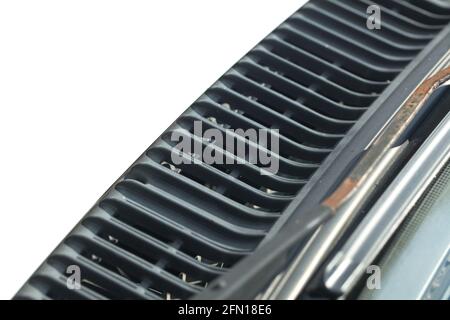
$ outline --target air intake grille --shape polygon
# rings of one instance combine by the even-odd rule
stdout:
[[[170,299],[189,298],[230,268],[240,259],[250,254],[267,235],[273,225],[340,140],[389,84],[450,20],[450,10],[425,1],[378,0],[382,13],[382,30],[369,30],[366,26],[366,8],[374,2],[364,0],[310,1],[262,41],[213,85],[168,129],[100,200],[33,275],[15,297],[19,299]],[[207,146],[209,142],[195,133],[193,123],[201,120],[203,131],[214,127],[226,135],[234,134],[225,129],[279,129],[279,172],[274,175],[260,175],[260,163],[252,164],[247,158],[244,164],[208,164],[199,161],[191,165],[177,165],[171,161],[171,153],[176,143],[169,138],[174,133]],[[67,266],[79,266],[81,270],[81,290],[70,290],[66,288]],[[236,160],[235,155],[217,147],[214,151],[227,159]],[[252,143],[237,133],[232,138]],[[183,154],[189,160],[197,154]]]

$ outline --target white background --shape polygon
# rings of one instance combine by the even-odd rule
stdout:
[[[23,1],[0,1],[0,270],[0,299],[10,299],[38,266],[111,184],[197,97],[254,45],[305,2],[301,0],[230,0],[222,1],[200,0],[128,1]]]

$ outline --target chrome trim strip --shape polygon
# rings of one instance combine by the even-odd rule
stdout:
[[[450,157],[450,113],[444,119],[428,138],[405,166],[372,208],[343,247],[329,264],[326,270],[324,280],[326,287],[334,292],[344,294],[348,292],[377,255],[404,219],[423,192]]]

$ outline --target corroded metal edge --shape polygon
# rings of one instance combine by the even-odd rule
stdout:
[[[337,187],[333,193],[322,202],[323,205],[328,207],[335,213],[367,179],[377,165],[386,154],[394,145],[399,137],[403,134],[415,117],[422,108],[428,99],[442,84],[450,79],[450,66],[440,70],[422,82],[402,105],[386,127],[383,129],[367,151],[357,163],[345,180]]]

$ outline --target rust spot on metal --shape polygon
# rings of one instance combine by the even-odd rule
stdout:
[[[327,206],[328,206],[334,213],[337,209],[342,203],[350,194],[357,184],[357,181],[351,178],[347,178],[347,179],[343,181],[340,185],[323,203],[323,204]]]
[[[389,123],[375,140],[366,153],[358,162],[346,179],[341,183],[331,195],[321,203],[328,207],[335,213],[337,210],[366,179],[371,170],[376,166],[378,162],[394,144],[397,139],[404,131],[412,121],[414,117],[434,91],[442,84],[450,79],[450,66],[437,72],[433,75],[422,82],[402,105]]]

